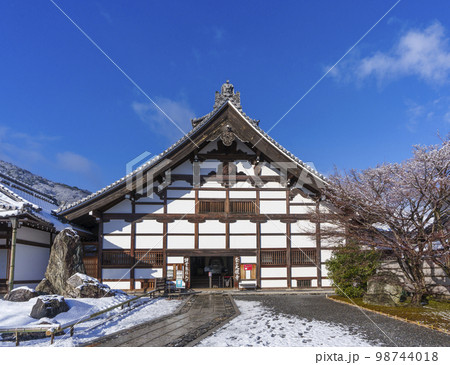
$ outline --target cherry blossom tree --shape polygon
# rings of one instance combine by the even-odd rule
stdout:
[[[430,293],[429,287],[425,280],[424,269],[424,262],[431,263],[439,267],[450,277],[449,261],[450,201],[450,142],[447,138],[441,145],[425,146],[414,146],[413,157],[401,163],[385,164],[362,171],[336,172],[328,178],[330,183],[324,190],[324,195],[331,208],[317,217],[327,227],[322,234],[322,238],[335,239],[344,238],[357,240],[363,244],[392,252],[402,271],[409,289],[413,293],[411,305],[419,306],[423,296]]]

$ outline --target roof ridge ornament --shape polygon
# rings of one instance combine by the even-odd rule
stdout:
[[[259,120],[255,120],[248,117],[242,110],[241,102],[240,97],[240,92],[235,92],[233,83],[232,85],[228,79],[221,87],[221,91],[215,91],[215,102],[212,111],[204,116],[203,117],[191,119],[192,126],[195,128],[199,123],[208,118],[221,107],[224,103],[228,101],[232,103],[245,118],[251,122],[257,125],[259,124]]]

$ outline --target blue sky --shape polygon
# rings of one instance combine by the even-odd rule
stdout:
[[[209,1],[94,1],[54,0],[104,51],[120,67],[186,132],[190,129],[190,118],[202,116],[212,110],[214,94],[228,78],[240,92],[243,109],[250,117],[261,120],[260,126],[267,131],[397,2],[389,0],[250,1],[213,2]],[[0,158],[54,180],[94,191],[122,177],[126,171],[126,163],[145,151],[158,154],[182,136],[181,132],[152,106],[150,102],[49,0],[0,1]],[[366,168],[385,162],[395,162],[409,158],[412,144],[439,144],[438,132],[444,137],[450,130],[450,9],[447,1],[402,0],[377,26],[270,131],[271,136],[304,161],[312,162],[321,173],[328,174],[335,169]]]

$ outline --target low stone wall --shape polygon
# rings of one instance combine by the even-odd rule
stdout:
[[[433,293],[440,296],[444,296],[450,298],[450,278],[446,276],[442,269],[436,266],[435,264],[425,262],[424,267],[425,279],[427,283],[431,285]],[[386,259],[381,265],[378,271],[388,271],[392,272],[397,275],[402,282],[405,282],[405,278],[399,265],[396,260],[390,259]]]

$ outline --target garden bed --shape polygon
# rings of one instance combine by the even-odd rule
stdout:
[[[401,306],[395,307],[391,307],[367,304],[363,302],[362,298],[355,298],[351,299],[337,295],[328,296],[329,299],[353,305],[378,313],[401,320],[428,327],[445,333],[450,334],[450,301],[438,301],[430,300],[428,305],[421,307],[410,307],[406,302]]]

